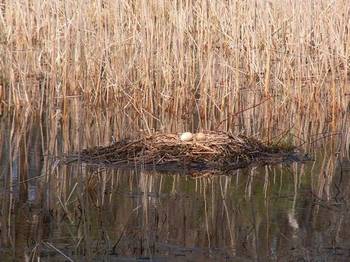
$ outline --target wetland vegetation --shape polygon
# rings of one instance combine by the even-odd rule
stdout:
[[[350,83],[350,2],[346,0],[294,1],[285,0],[269,1],[194,1],[190,0],[176,1],[108,1],[58,0],[38,1],[2,0],[0,4],[0,255],[4,261],[119,261],[133,259],[159,261],[207,260],[220,261],[348,261],[350,254],[350,197]],[[112,169],[107,167],[92,167],[80,164],[61,165],[58,160],[62,156],[96,146],[108,146],[115,140],[130,139],[162,133],[198,132],[203,130],[229,132],[259,139],[268,144],[294,145],[311,155],[314,161],[306,163],[281,164],[233,170],[228,173],[179,170]]]

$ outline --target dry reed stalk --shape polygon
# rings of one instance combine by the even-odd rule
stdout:
[[[64,115],[71,96],[80,96],[85,105],[112,107],[116,114],[126,114],[125,118],[151,133],[153,129],[169,132],[179,129],[212,129],[225,119],[220,127],[224,130],[245,131],[250,135],[267,129],[269,134],[278,128],[284,130],[294,123],[298,137],[306,138],[308,133],[315,134],[325,130],[333,131],[339,129],[339,119],[350,103],[344,93],[349,93],[348,72],[350,41],[350,2],[346,0],[325,1],[293,1],[281,0],[270,2],[250,0],[242,2],[220,1],[210,2],[180,1],[114,2],[71,0],[59,2],[53,0],[24,2],[19,0],[5,0],[1,2],[0,21],[0,75],[1,103],[8,108],[30,107],[41,110],[47,106],[60,106]],[[268,93],[272,98],[265,110],[241,111],[262,102]],[[183,123],[171,126],[173,119],[184,119]]]

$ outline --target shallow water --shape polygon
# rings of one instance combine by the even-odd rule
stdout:
[[[2,119],[0,160],[1,174],[0,252],[5,260],[40,259],[44,261],[126,261],[130,259],[144,261],[195,261],[207,260],[220,261],[264,261],[268,260],[289,261],[348,261],[350,257],[350,214],[349,210],[350,192],[350,162],[337,152],[332,151],[332,146],[321,148],[314,154],[315,161],[302,164],[281,165],[239,170],[225,175],[205,173],[189,174],[182,172],[160,173],[142,170],[113,170],[102,168],[91,168],[77,164],[66,166],[60,165],[53,156],[90,145],[108,143],[111,127],[103,124],[94,131],[81,132],[78,125],[70,124],[69,128],[64,128],[64,124],[49,120],[39,120],[34,117],[7,117]]]

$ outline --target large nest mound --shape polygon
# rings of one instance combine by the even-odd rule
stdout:
[[[245,167],[254,162],[266,164],[279,162],[296,157],[294,149],[289,148],[266,145],[258,140],[241,135],[235,135],[223,132],[206,132],[201,140],[182,141],[178,134],[156,134],[144,137],[137,140],[122,140],[105,147],[97,147],[83,150],[78,154],[68,157],[67,161],[71,162],[80,159],[80,161],[92,164],[119,166],[131,165],[158,166],[187,167],[203,169],[208,168],[214,168],[233,169]]]

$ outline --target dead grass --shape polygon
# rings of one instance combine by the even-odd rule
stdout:
[[[259,136],[271,140],[274,135],[293,129],[293,135],[302,141],[309,139],[312,135],[338,131],[343,128],[344,118],[349,102],[349,95],[350,2],[346,0],[322,1],[222,1],[81,1],[38,1],[2,0],[0,11],[0,110],[24,108],[34,111],[55,108],[48,113],[55,117],[59,109],[65,118],[72,100],[80,99],[89,109],[96,106],[113,108],[114,113],[124,117],[138,127],[150,133],[154,130],[169,132],[180,130],[215,129],[241,131],[251,135],[259,132]],[[350,137],[345,137],[346,145]]]

